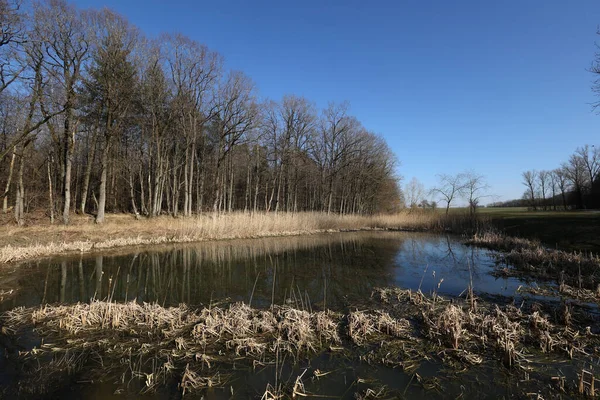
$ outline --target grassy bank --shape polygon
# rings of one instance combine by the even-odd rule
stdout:
[[[105,224],[95,225],[90,217],[73,217],[73,223],[67,226],[51,224],[43,220],[26,227],[18,227],[7,223],[0,227],[0,263],[4,263],[72,252],[88,252],[128,246],[191,242],[209,240],[297,235],[336,231],[380,229],[461,232],[476,227],[465,215],[455,215],[445,216],[430,212],[409,211],[391,215],[360,216],[356,215],[343,216],[318,213],[268,213],[248,214],[244,213],[218,214],[207,214],[197,217],[182,218],[162,217],[150,219],[136,219],[130,215],[108,215]]]

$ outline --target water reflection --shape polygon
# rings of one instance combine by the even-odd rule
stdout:
[[[264,307],[274,303],[293,302],[298,306],[318,308],[337,308],[369,296],[373,288],[393,285],[449,294],[460,294],[472,279],[475,290],[512,295],[520,282],[513,279],[499,280],[488,275],[494,263],[487,252],[460,244],[455,238],[445,236],[395,232],[363,232],[296,237],[222,241],[139,250],[135,253],[73,257],[24,264],[16,269],[18,280],[0,281],[0,289],[16,289],[16,295],[2,304],[2,309],[58,302],[86,302],[93,298],[129,301],[134,299],[166,305],[185,303],[193,305],[208,304],[223,300],[252,302],[254,306]]]

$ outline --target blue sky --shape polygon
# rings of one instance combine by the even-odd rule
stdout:
[[[242,70],[254,80],[262,97],[278,99],[285,94],[303,95],[323,108],[329,101],[350,101],[352,113],[369,129],[385,137],[401,163],[398,171],[407,181],[416,176],[428,188],[434,185],[438,173],[455,173],[470,169],[486,176],[494,194],[505,200],[522,196],[521,172],[530,169],[551,169],[560,165],[577,147],[587,143],[599,145],[600,116],[593,112],[590,105],[595,99],[590,89],[593,77],[588,71],[594,56],[597,27],[600,23],[600,2],[596,0],[454,1],[275,1],[77,0],[75,4],[83,8],[107,6],[125,16],[152,38],[162,32],[180,32],[222,53],[229,69]]]

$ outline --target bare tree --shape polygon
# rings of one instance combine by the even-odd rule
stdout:
[[[566,210],[568,207],[566,194],[568,189],[567,186],[568,181],[566,173],[563,168],[558,168],[553,171],[553,175],[555,176],[557,188],[559,189],[563,205],[563,209]]]
[[[576,149],[575,155],[580,159],[587,174],[587,189],[589,190],[594,182],[598,178],[600,171],[600,149],[596,148],[594,145],[590,146],[586,144],[583,146]]]
[[[0,0],[0,95],[13,83],[26,68],[26,64],[23,59],[23,45],[26,40],[26,33],[23,13],[21,11],[21,0]]]
[[[406,184],[404,191],[405,196],[407,205],[411,208],[416,208],[422,202],[425,197],[425,188],[423,184],[414,177]]]
[[[596,51],[594,59],[591,68],[588,70],[596,76],[596,78],[592,84],[592,90],[595,94],[595,95],[600,97],[600,45],[596,44],[597,51]],[[594,109],[598,109],[600,106],[600,101],[592,104]],[[600,27],[597,32],[597,35],[600,35]]]
[[[537,210],[536,198],[537,188],[537,178],[538,174],[536,170],[530,170],[522,173],[523,183],[527,188],[525,196],[529,201],[530,205],[533,209],[533,210]]]
[[[586,188],[587,174],[585,163],[581,156],[574,154],[570,156],[568,163],[563,163],[562,168],[566,177],[569,181],[576,197],[576,206],[580,209],[584,207],[583,196]]]
[[[490,197],[489,191],[490,187],[487,183],[485,177],[472,171],[469,171],[464,174],[465,183],[462,192],[469,205],[469,211],[471,215],[474,215],[482,199],[486,197]]]
[[[233,188],[231,184],[233,171],[230,167],[227,175],[223,173],[224,162],[236,146],[243,140],[244,134],[256,126],[259,111],[254,92],[254,85],[248,77],[240,72],[231,72],[220,86],[217,112],[215,117],[216,147],[214,182],[215,192],[213,206],[214,211],[225,209],[225,191],[229,190],[230,200]]]
[[[28,209],[49,210],[51,219],[60,208],[63,223],[68,223],[71,208],[83,213],[97,210],[96,221],[100,224],[108,211],[129,212],[155,216],[165,212],[175,216],[181,208],[185,215],[210,209],[219,211],[248,210],[284,211],[289,212],[316,210],[332,214],[392,212],[399,208],[402,195],[395,169],[396,158],[384,139],[366,129],[349,111],[348,103],[331,104],[319,114],[311,101],[291,94],[272,104],[269,111],[258,108],[254,86],[248,77],[239,72],[221,73],[222,57],[182,35],[165,35],[154,41],[144,40],[126,20],[111,11],[82,11],[62,0],[41,0],[21,9],[21,0],[0,0],[0,160],[3,210],[14,204],[16,222],[22,225]],[[409,203],[416,207],[425,197],[424,187],[415,180]]]
[[[540,202],[543,210],[547,210],[546,197],[546,193],[550,183],[550,175],[548,171],[543,170],[538,172],[537,176],[539,185],[538,186],[540,193]]]
[[[551,193],[551,202],[552,208],[555,212],[557,209],[557,205],[556,200],[557,192],[559,189],[559,184],[555,169],[550,171],[547,171],[548,174]]]
[[[446,203],[446,215],[448,215],[451,204],[456,198],[460,196],[462,192],[466,187],[466,180],[467,176],[462,173],[454,175],[442,174],[438,175],[438,185],[432,189],[432,194],[437,194],[441,196],[443,201]]]
[[[79,122],[75,113],[76,107],[76,91],[81,81],[81,72],[88,55],[89,44],[83,15],[75,7],[68,4],[63,0],[49,0],[45,3],[37,5],[35,9],[35,25],[36,39],[43,43],[45,58],[44,68],[55,83],[56,92],[49,95],[47,101],[42,102],[42,110],[46,117],[51,116],[52,109],[62,111],[62,128],[51,124],[49,128],[58,141],[61,148],[62,169],[61,173],[63,210],[63,224],[69,224],[71,197],[71,181],[73,158],[75,147],[75,138]],[[54,103],[52,108],[49,103]]]
[[[165,35],[162,40],[168,68],[174,93],[173,110],[176,114],[176,119],[184,137],[184,215],[188,216],[192,214],[192,193],[198,143],[204,138],[200,136],[207,121],[213,118],[217,110],[215,86],[221,75],[222,59],[218,54],[210,51],[204,46],[182,35]]]

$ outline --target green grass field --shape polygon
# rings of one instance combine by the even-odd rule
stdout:
[[[547,246],[572,251],[583,251],[600,252],[600,211],[529,211],[525,208],[481,208],[477,211],[483,216],[490,218],[492,224],[509,235],[539,240]],[[459,212],[460,209],[454,209],[453,212]]]

